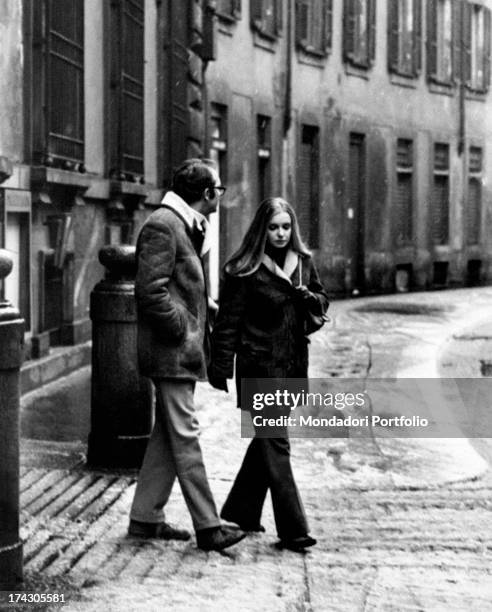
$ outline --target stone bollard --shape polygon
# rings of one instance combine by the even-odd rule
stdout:
[[[19,537],[19,437],[20,425],[19,404],[20,400],[19,381],[19,371],[23,359],[24,323],[17,309],[7,302],[0,300],[0,417],[1,421],[0,432],[0,590],[13,590],[23,582],[23,562],[22,543]],[[0,282],[12,271],[12,261],[6,250],[0,250]]]
[[[137,360],[137,337],[136,308],[134,296],[134,280],[136,267],[134,246],[104,246],[99,253],[99,260],[107,270],[106,277],[96,285],[91,295],[90,315],[92,322],[91,428],[88,444],[88,464],[92,467],[115,468],[140,468],[152,425],[152,390],[150,380],[139,375]]]

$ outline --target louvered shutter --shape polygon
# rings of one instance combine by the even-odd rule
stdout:
[[[391,72],[398,72],[399,66],[399,27],[398,8],[399,4],[398,0],[393,0],[388,3],[388,70]]]
[[[275,0],[275,30],[277,34],[281,34],[283,27],[283,0]]]
[[[376,54],[376,0],[368,0],[368,43],[368,64],[369,66],[373,64],[375,60]]]
[[[254,27],[261,30],[262,22],[262,0],[250,0],[250,4],[251,22]]]
[[[469,31],[469,27],[465,27],[466,21],[470,14],[469,11],[470,5],[466,2],[462,2],[462,0],[452,0],[452,81],[456,83],[460,81],[464,73],[465,63],[465,58],[461,52],[461,42],[462,29],[463,27],[464,32]]]
[[[468,202],[466,214],[466,241],[468,245],[476,245],[479,243],[480,233],[481,198],[481,184],[480,179],[474,177],[469,179],[468,186]]]
[[[472,50],[471,47],[472,43],[471,32],[471,19],[473,6],[467,3],[463,4],[462,35],[462,55],[460,59],[461,75],[466,86],[471,87],[471,54]]]
[[[422,0],[414,0],[413,5],[413,13],[414,17],[413,24],[414,29],[413,34],[413,57],[412,62],[413,66],[413,75],[417,77],[420,73],[422,65]]]
[[[490,87],[491,71],[491,11],[486,7],[484,7],[484,68],[484,91],[488,91]]]
[[[430,80],[437,80],[437,0],[427,0],[427,75]]]
[[[241,0],[232,0],[232,13],[235,18],[238,19],[241,17]]]
[[[431,219],[431,228],[433,244],[440,245],[448,244],[449,238],[449,189],[447,176],[435,175],[434,178]]]
[[[323,0],[324,31],[323,42],[324,48],[326,52],[330,51],[332,46],[332,40],[333,4],[332,0]]]
[[[356,0],[344,0],[343,29],[343,53],[345,61],[353,61],[355,50],[355,31],[356,9]]]
[[[308,0],[296,0],[296,42],[303,47],[306,47],[308,43]]]

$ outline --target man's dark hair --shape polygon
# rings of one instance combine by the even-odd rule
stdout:
[[[204,159],[192,158],[184,161],[177,169],[174,174],[172,182],[172,190],[189,204],[195,202],[201,198],[202,194],[205,189],[214,187],[215,180],[210,169],[217,169],[214,161],[210,159]]]

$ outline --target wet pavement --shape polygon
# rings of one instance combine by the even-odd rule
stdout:
[[[467,439],[381,439],[350,437],[346,439],[317,438],[292,440],[292,463],[317,545],[306,555],[277,550],[274,524],[269,499],[265,507],[265,534],[253,535],[223,554],[198,551],[193,543],[140,541],[126,536],[128,513],[134,489],[136,473],[95,472],[85,469],[85,441],[51,442],[24,440],[22,446],[21,534],[24,540],[26,590],[63,589],[67,595],[63,610],[314,610],[483,610],[492,608],[492,533],[490,528],[492,481],[487,462]],[[492,358],[492,288],[398,295],[335,302],[330,306],[331,323],[312,338],[310,377],[349,377],[363,381],[368,377],[483,377]],[[249,441],[240,437],[240,421],[234,398],[200,383],[196,394],[206,466],[218,505],[224,500]],[[192,527],[179,490],[176,486],[168,508],[169,521]]]

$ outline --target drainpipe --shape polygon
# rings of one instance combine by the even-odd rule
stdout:
[[[460,3],[460,51],[459,58],[460,64],[459,77],[459,117],[458,140],[458,155],[460,156],[465,152],[466,129],[466,107],[465,109],[466,91],[464,61],[466,56],[465,51],[465,31],[464,27],[465,19],[465,10],[466,8],[464,3]]]
[[[285,138],[290,128],[291,124],[292,98],[292,72],[293,38],[293,25],[294,21],[293,16],[293,2],[296,0],[287,0],[287,35],[286,58],[286,78],[284,104],[283,129],[283,134]]]

